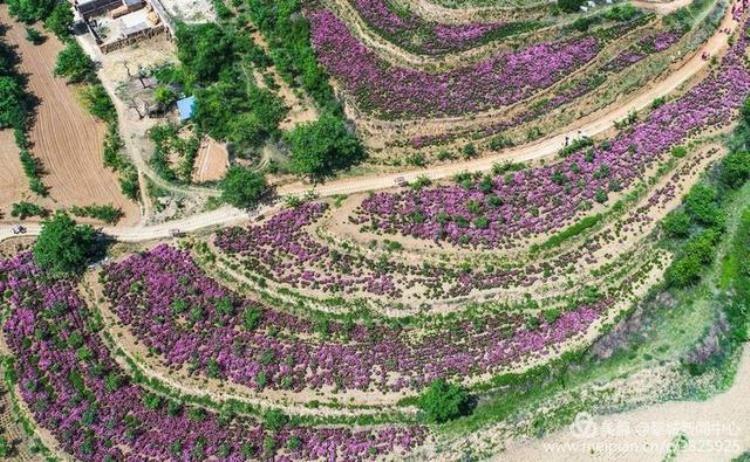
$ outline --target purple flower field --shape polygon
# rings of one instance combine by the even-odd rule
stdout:
[[[365,460],[394,451],[405,450],[420,444],[426,435],[423,427],[383,427],[376,430],[351,430],[343,427],[323,428],[286,426],[272,432],[261,424],[240,417],[224,421],[214,413],[189,408],[153,394],[132,383],[115,362],[97,334],[97,323],[76,293],[75,280],[52,280],[32,263],[29,254],[23,254],[13,259],[0,261],[0,292],[5,294],[13,310],[4,327],[6,340],[14,356],[14,367],[23,400],[27,403],[37,423],[52,433],[66,452],[83,461],[214,460],[240,461],[267,458],[276,452],[275,460],[281,461],[322,459],[331,460]],[[160,322],[153,318],[153,332],[159,331]]]
[[[406,49],[431,55],[436,55],[465,50],[498,36],[512,33],[516,28],[530,29],[537,26],[533,24],[528,25],[498,22],[492,23],[446,24],[432,23],[424,20],[419,16],[409,13],[401,15],[394,12],[384,0],[351,0],[352,5],[369,25],[400,46]]]
[[[105,293],[115,312],[137,338],[161,355],[167,364],[175,366],[188,365],[207,374],[259,389],[267,387],[299,391],[327,386],[342,389],[376,389],[397,391],[406,388],[418,390],[436,378],[458,377],[495,371],[527,356],[544,356],[556,350],[565,340],[585,332],[613,302],[606,300],[573,308],[553,320],[540,319],[536,328],[525,327],[523,318],[517,314],[501,314],[487,318],[478,326],[468,320],[460,323],[458,328],[426,334],[416,342],[409,340],[409,332],[382,326],[344,325],[333,321],[326,325],[326,335],[345,336],[348,342],[309,339],[310,335],[318,329],[310,322],[240,298],[203,274],[186,252],[162,245],[150,251],[111,265],[104,271]],[[248,326],[248,317],[255,321]]]
[[[435,187],[392,193],[378,193],[364,200],[356,213],[355,222],[386,233],[397,233],[425,239],[492,248],[514,239],[532,236],[562,228],[594,202],[607,202],[609,194],[628,187],[673,146],[680,144],[695,133],[727,124],[750,91],[750,75],[744,61],[747,38],[743,35],[730,50],[716,71],[677,100],[652,111],[645,120],[626,129],[609,142],[577,152],[554,164],[483,180],[468,187],[456,185]]]
[[[308,13],[312,31],[312,41],[321,63],[359,102],[362,109],[389,117],[454,116],[509,105],[557,82],[585,64],[595,57],[601,45],[593,36],[550,43],[535,44],[514,52],[502,52],[471,66],[438,74],[387,65],[355,38],[334,14],[325,9]]]

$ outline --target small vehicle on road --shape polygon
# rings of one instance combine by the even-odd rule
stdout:
[[[171,237],[181,237],[183,234],[181,230],[177,228],[173,228],[169,230],[169,233]]]
[[[12,231],[14,235],[25,234],[27,230],[26,229],[25,227],[21,225],[17,225],[12,228]]]
[[[404,187],[408,185],[408,183],[405,179],[404,177],[398,177],[394,179],[394,183],[398,186],[400,187]]]

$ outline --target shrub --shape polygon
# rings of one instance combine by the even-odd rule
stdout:
[[[730,188],[734,189],[739,187],[750,178],[750,152],[744,151],[736,152],[730,154],[723,160],[721,170],[721,180],[723,184]]]
[[[53,274],[62,275],[77,273],[84,269],[88,260],[94,254],[95,234],[94,229],[87,225],[79,225],[64,212],[57,212],[53,217],[43,222],[41,232],[33,248],[34,261],[41,267],[50,270]]]
[[[473,408],[473,401],[465,389],[459,385],[447,383],[444,379],[438,379],[432,383],[420,397],[418,403],[419,406],[428,422],[442,423],[469,414]]]
[[[31,216],[45,217],[48,213],[48,211],[42,207],[36,204],[28,202],[22,201],[23,202],[14,203],[12,206],[11,216],[23,220]]]
[[[362,147],[356,137],[349,132],[341,119],[331,114],[323,114],[318,121],[299,125],[285,136],[291,150],[291,170],[296,173],[318,179],[332,174],[335,170],[347,167],[360,160],[364,154]]]
[[[73,12],[69,3],[65,1],[61,1],[56,3],[54,8],[44,22],[44,26],[49,30],[55,34],[58,38],[63,39],[69,36],[71,27],[72,27],[74,18]]]
[[[10,14],[14,16],[19,20],[26,23],[32,23],[44,19],[50,14],[57,2],[56,0],[7,0]]]
[[[256,204],[267,190],[267,184],[264,176],[260,173],[241,166],[235,166],[230,168],[223,179],[220,184],[221,196],[222,201],[239,208],[249,208]]]
[[[71,212],[76,216],[81,217],[88,217],[100,220],[110,224],[115,224],[121,219],[124,214],[120,208],[117,208],[112,205],[88,205],[90,206],[81,207],[75,206],[71,208]]]
[[[25,29],[26,35],[26,39],[34,45],[38,45],[44,42],[45,37],[39,31],[32,27],[27,26]]]
[[[98,83],[85,86],[80,93],[84,105],[91,114],[103,121],[113,123],[117,118],[117,114],[111,99],[105,89],[101,84]]]
[[[664,219],[662,223],[662,227],[669,236],[673,238],[683,238],[689,235],[691,224],[691,218],[685,211],[671,211]]]
[[[717,203],[717,192],[713,187],[703,184],[699,184],[691,189],[690,193],[684,199],[686,209],[695,220],[704,225],[709,226],[722,226],[724,221],[724,216]]]
[[[55,76],[67,78],[68,82],[73,83],[78,83],[93,79],[95,75],[94,72],[94,63],[79,45],[74,40],[68,40],[64,49],[58,55],[54,72]]]
[[[557,0],[557,7],[564,12],[569,13],[573,13],[579,11],[580,7],[585,3],[585,0]]]
[[[263,417],[264,426],[270,431],[275,433],[279,431],[289,422],[289,418],[281,411],[277,409],[271,409],[266,411]]]

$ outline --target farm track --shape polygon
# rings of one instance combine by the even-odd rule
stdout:
[[[48,34],[44,44],[35,46],[26,40],[23,27],[9,17],[7,6],[1,5],[0,10],[0,22],[8,25],[6,36],[8,42],[16,47],[21,59],[19,70],[28,76],[28,89],[39,101],[34,122],[29,134],[32,144],[32,154],[41,160],[45,173],[42,177],[43,183],[49,187],[50,199],[41,202],[50,208],[91,205],[92,203],[111,204],[122,209],[124,213],[123,225],[133,225],[139,220],[140,208],[122,194],[115,174],[103,166],[102,146],[105,130],[104,124],[95,120],[81,105],[75,86],[67,85],[64,80],[53,76],[56,57],[63,45],[54,35]],[[7,153],[3,151],[3,158],[7,157]],[[21,175],[21,183],[26,181]]]

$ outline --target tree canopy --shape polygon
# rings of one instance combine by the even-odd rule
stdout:
[[[176,35],[178,46],[178,58],[187,72],[195,81],[212,81],[217,79],[221,69],[233,61],[233,44],[232,37],[223,30],[219,25],[212,23],[207,23],[196,25],[178,24]]]
[[[26,112],[24,103],[26,95],[23,87],[16,78],[9,76],[4,76],[0,75],[0,129],[7,128],[14,128],[21,129],[24,127],[26,119]]]
[[[56,35],[58,38],[63,39],[67,37],[70,33],[70,28],[72,27],[74,18],[73,12],[70,5],[67,1],[60,1],[56,5],[44,22],[45,27]]]
[[[57,212],[54,216],[42,223],[42,229],[33,249],[34,260],[41,267],[48,270],[53,274],[61,275],[80,273],[85,267],[89,258],[94,254],[95,238],[95,232],[90,225],[78,225],[67,213]]]
[[[469,414],[472,410],[473,404],[473,400],[464,388],[458,385],[449,383],[442,379],[433,382],[423,393],[420,397],[418,404],[420,408],[429,422],[442,423]]]
[[[66,77],[70,83],[79,83],[91,79],[94,74],[94,63],[79,45],[74,40],[69,40],[64,48],[58,55],[54,72],[55,76]]]
[[[14,16],[24,23],[32,23],[46,18],[57,4],[57,0],[7,0],[10,14]]]
[[[292,171],[316,179],[328,176],[338,169],[345,168],[360,160],[363,156],[364,152],[357,138],[349,132],[341,119],[331,114],[323,114],[317,121],[299,125],[285,137],[290,147],[291,154],[290,165]]]
[[[225,202],[239,208],[247,208],[253,206],[260,199],[267,189],[267,182],[262,174],[244,167],[234,166],[229,169],[220,185],[221,193],[221,199]]]
[[[235,78],[224,78],[202,90],[196,91],[196,103],[194,119],[201,129],[216,139],[231,141],[241,147],[258,147],[270,136],[277,132],[278,125],[286,115],[288,110],[284,105],[281,99],[268,90],[259,88],[252,84],[238,84],[238,79],[243,80],[240,75]]]

